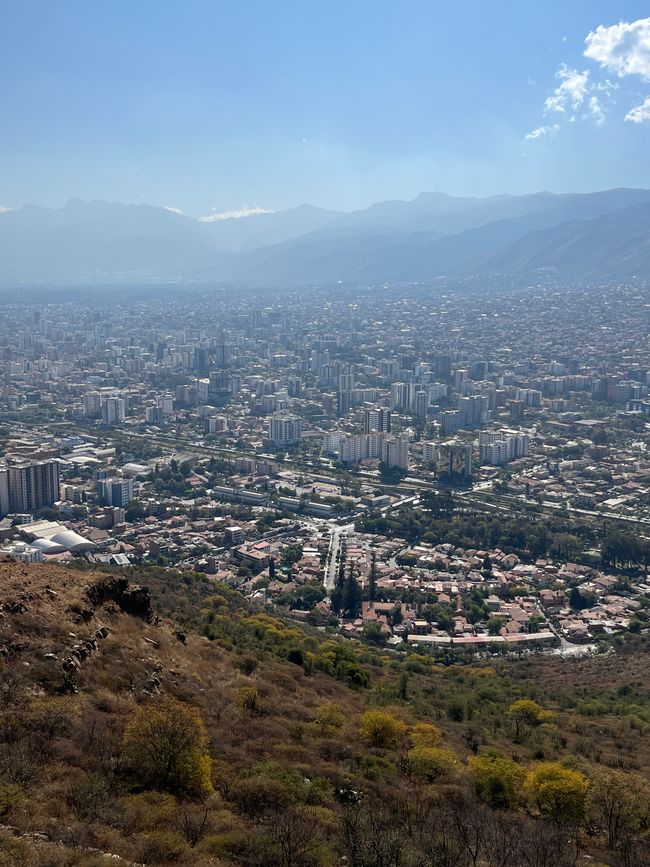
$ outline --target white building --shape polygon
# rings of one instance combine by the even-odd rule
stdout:
[[[482,431],[479,435],[479,459],[481,463],[496,466],[502,466],[520,457],[527,456],[529,451],[529,438],[527,434],[508,430],[501,430],[496,432]]]
[[[375,431],[367,434],[345,436],[340,440],[338,452],[340,461],[346,463],[357,463],[364,460],[368,460],[377,459],[381,457],[382,442],[385,435]]]
[[[43,551],[38,547],[32,546],[20,541],[17,541],[0,549],[0,556],[8,556],[14,560],[22,562],[34,563],[43,562]]]
[[[404,470],[408,470],[409,450],[409,444],[408,437],[400,437],[388,436],[383,439],[381,455],[382,462],[389,468],[397,467]]]
[[[300,442],[302,431],[302,421],[299,417],[286,413],[276,413],[269,419],[268,438],[271,444],[275,447],[284,448],[288,446],[296,445]]]
[[[161,395],[157,400],[157,407],[161,415],[165,416],[173,414],[174,409],[174,400],[173,395],[169,394]]]
[[[429,442],[422,442],[422,457],[424,462],[428,463],[434,462],[438,461],[439,451],[437,443],[429,441]]]

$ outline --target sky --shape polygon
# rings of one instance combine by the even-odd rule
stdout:
[[[27,202],[60,208],[70,197],[153,204],[201,217],[281,209],[304,203],[350,211],[389,198],[412,198],[423,190],[482,196],[504,193],[587,191],[622,186],[650,188],[650,8],[647,2],[476,0],[102,0],[4,0],[0,33],[0,208],[16,208]]]

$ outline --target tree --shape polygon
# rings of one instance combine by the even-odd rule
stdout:
[[[302,558],[303,550],[302,545],[298,544],[293,544],[284,548],[282,552],[282,565],[290,568],[293,564],[297,562]]]
[[[129,504],[125,512],[125,517],[128,522],[133,522],[144,519],[146,513],[144,507],[139,500],[132,500]]]
[[[643,821],[647,820],[650,803],[650,794],[647,780],[637,775],[630,776],[629,772],[611,771],[599,771],[594,777],[590,791],[589,804],[590,812],[606,831],[609,849],[615,849],[638,831]]]
[[[323,736],[331,735],[334,730],[342,727],[345,722],[345,717],[339,706],[329,700],[314,708],[314,720],[319,726]]]
[[[272,556],[269,560],[269,564],[268,568],[269,576],[270,580],[274,580],[276,576],[276,571],[275,560]]]
[[[408,752],[408,768],[411,775],[425,782],[430,783],[450,773],[456,763],[456,757],[450,750],[438,747],[426,746],[416,746]]]
[[[341,609],[345,617],[352,619],[358,617],[361,601],[361,591],[358,583],[354,575],[352,563],[342,590]]]
[[[148,705],[140,708],[125,729],[123,743],[127,763],[140,778],[144,785],[190,796],[204,796],[212,792],[211,773],[211,760],[208,750],[208,740],[203,722],[197,710],[189,705],[167,697],[156,705]]]
[[[568,769],[558,763],[547,762],[536,765],[527,773],[524,789],[532,804],[544,815],[560,823],[576,824],[584,818],[585,813],[588,788],[588,781],[580,771]]]
[[[493,808],[502,809],[511,809],[518,803],[522,786],[526,775],[524,769],[513,761],[494,752],[468,758],[468,766],[472,774],[475,788],[479,798]]]
[[[454,498],[451,491],[447,490],[439,493],[431,491],[424,491],[421,496],[422,505],[429,510],[435,519],[446,519],[450,518],[454,510]]]
[[[371,644],[373,644],[381,647],[385,646],[388,637],[381,624],[376,621],[365,622],[364,624],[362,633],[364,640]]]
[[[487,623],[487,631],[490,636],[495,636],[499,635],[501,630],[503,627],[505,622],[505,618],[501,617],[495,617],[489,619]]]
[[[369,710],[362,715],[358,734],[367,746],[387,749],[391,749],[396,747],[406,732],[407,728],[405,724],[388,713],[380,710]]]
[[[376,595],[376,577],[377,573],[376,564],[376,553],[373,549],[371,557],[371,563],[369,576],[368,593],[368,598],[371,602],[375,601]]]
[[[597,599],[596,595],[590,591],[582,591],[577,587],[571,588],[569,599],[571,607],[574,611],[578,611],[590,608],[596,603]]]
[[[508,710],[508,714],[515,724],[516,730],[516,736],[519,737],[522,731],[525,726],[532,728],[537,726],[543,723],[552,721],[554,717],[553,713],[544,709],[536,701],[529,699],[521,699],[514,702]]]
[[[414,747],[428,747],[437,746],[442,737],[442,732],[436,725],[428,723],[418,723],[413,728],[410,734]]]

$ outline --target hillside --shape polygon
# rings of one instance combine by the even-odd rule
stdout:
[[[255,286],[281,286],[424,281],[444,276],[553,273],[562,278],[612,279],[650,276],[647,248],[650,190],[616,189],[594,193],[558,195],[544,192],[521,196],[500,196],[484,199],[450,197],[441,193],[423,193],[410,201],[386,201],[346,214],[305,205],[285,210],[227,219],[196,219],[163,208],[72,200],[59,210],[30,206],[0,213],[0,285],[10,286],[16,283],[101,283],[107,281],[196,280]]]
[[[298,626],[253,608],[237,593],[197,575],[157,570],[93,573],[50,566],[28,566],[0,563],[1,609],[0,864],[64,866],[113,863],[250,865],[291,867],[347,863],[353,867],[405,867],[484,865],[546,867],[597,862],[632,867],[648,863],[649,849],[642,839],[648,817],[647,776],[650,766],[650,688],[647,645],[641,640],[614,657],[574,660],[551,658],[462,666],[435,666],[427,656],[389,654]]]
[[[650,205],[643,203],[587,221],[578,221],[547,229],[528,233],[500,251],[487,265],[487,269],[499,272],[525,272],[545,270],[579,277],[616,278],[638,276],[646,278],[650,275]]]

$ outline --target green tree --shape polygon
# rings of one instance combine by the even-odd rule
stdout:
[[[203,721],[195,708],[171,698],[167,698],[157,704],[144,706],[139,709],[126,727],[123,738],[124,753],[129,766],[144,785],[190,796],[206,796],[212,791],[211,774],[212,764],[208,749],[208,741]]]
[[[362,633],[364,640],[371,644],[381,647],[385,646],[388,637],[381,624],[376,621],[371,621],[364,624]]]
[[[135,522],[143,519],[146,514],[143,504],[138,500],[134,498],[129,504],[125,512],[125,517],[128,522]]]
[[[468,766],[472,775],[476,792],[481,799],[493,808],[502,809],[509,809],[515,807],[519,801],[521,790],[526,774],[523,768],[513,761],[494,752],[468,758]]]
[[[351,565],[342,590],[341,609],[345,617],[352,619],[356,618],[359,613],[361,601],[361,591],[358,583],[355,577],[352,564]]]
[[[550,711],[544,709],[538,703],[531,699],[521,699],[512,703],[508,710],[508,714],[515,724],[516,732],[518,738],[526,726],[532,728],[553,720],[554,714]]]
[[[391,749],[397,747],[407,730],[406,724],[386,712],[379,710],[369,710],[362,715],[359,728],[359,735],[367,746],[385,749]]]
[[[440,747],[424,746],[417,746],[410,750],[407,757],[409,773],[413,776],[425,782],[430,783],[450,773],[456,763],[456,755],[451,751]]]
[[[376,560],[376,553],[373,549],[371,557],[371,563],[369,576],[368,593],[368,598],[370,602],[375,601],[376,595],[376,579],[377,575]]]
[[[303,554],[303,549],[301,544],[293,544],[285,547],[282,552],[282,557],[281,561],[283,566],[289,568],[301,559]]]
[[[582,821],[585,815],[588,787],[588,780],[578,771],[569,769],[558,763],[547,762],[536,765],[527,773],[524,789],[532,804],[543,814],[560,823],[576,824]]]

